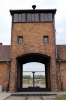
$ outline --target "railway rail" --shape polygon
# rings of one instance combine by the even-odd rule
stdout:
[[[32,96],[28,96],[28,94],[25,99],[26,100],[44,100],[42,96],[43,95],[35,96],[37,95]]]
[[[54,96],[49,96],[37,95],[27,95],[23,96],[11,96],[3,100],[49,100],[47,99],[51,100],[54,100]]]

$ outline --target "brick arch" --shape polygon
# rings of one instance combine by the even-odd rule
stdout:
[[[23,63],[32,62],[39,62],[45,64],[43,63],[47,63],[45,62],[51,58],[51,57],[43,54],[37,53],[27,53],[29,54],[25,54],[18,57],[16,59],[20,61],[23,61]],[[28,60],[28,58],[29,58],[29,59]]]
[[[46,82],[46,89],[42,89],[45,90],[50,90],[51,86],[50,88],[50,57],[43,54],[35,53],[30,53],[28,54],[22,55],[16,58],[17,60],[17,90],[21,90],[22,91],[23,90],[22,85],[22,79],[23,73],[22,75],[23,71],[23,67],[22,69],[23,65],[23,64],[31,62],[39,62],[45,64],[45,68]],[[22,71],[22,72],[21,73],[21,71]]]

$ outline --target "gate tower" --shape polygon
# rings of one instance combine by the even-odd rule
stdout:
[[[36,7],[34,4],[33,9],[17,10],[10,10],[10,13],[12,17],[12,23],[11,40],[11,64],[10,79],[9,90],[12,91],[16,91],[17,89],[22,87],[22,69],[23,71],[22,67],[24,63],[31,62],[40,62],[44,64],[45,64],[46,76],[46,88],[50,89],[50,91],[57,91],[57,87],[56,72],[56,56],[55,49],[56,51],[55,47],[56,43],[55,45],[55,17],[56,9],[38,9],[34,8]]]

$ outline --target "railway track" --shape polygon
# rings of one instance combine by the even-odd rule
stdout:
[[[36,95],[27,95],[23,96],[11,96],[3,100],[54,100],[53,97],[54,96],[48,96]]]
[[[37,95],[33,96],[29,96],[27,95],[25,99],[26,100],[44,100],[42,96],[43,95],[35,96]]]

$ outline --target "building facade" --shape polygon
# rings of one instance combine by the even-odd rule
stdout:
[[[46,84],[46,89],[44,90],[51,91],[55,91],[66,90],[65,79],[66,74],[65,71],[66,61],[65,57],[66,58],[65,54],[66,50],[66,46],[63,45],[63,46],[60,45],[56,46],[55,42],[55,19],[56,9],[35,9],[35,5],[34,4],[33,9],[29,10],[10,10],[10,13],[12,17],[12,23],[11,40],[11,46],[9,46],[9,56],[8,53],[5,53],[5,51],[4,47],[1,43],[0,47],[4,49],[4,51],[0,52],[1,57],[0,58],[4,61],[0,61],[0,71],[2,71],[1,75],[0,73],[0,78],[2,78],[2,80],[0,80],[0,84],[3,86],[3,90],[12,91],[16,91],[20,89],[22,90],[23,89],[22,85],[23,71],[23,64],[30,62],[39,62],[45,65]],[[3,60],[4,56],[3,54],[2,56],[2,52],[6,54],[6,55],[9,59],[7,59]],[[5,76],[3,76],[3,73],[5,73]],[[8,46],[5,47],[8,49]],[[7,49],[6,51],[8,51]],[[2,57],[3,55],[3,59]]]

